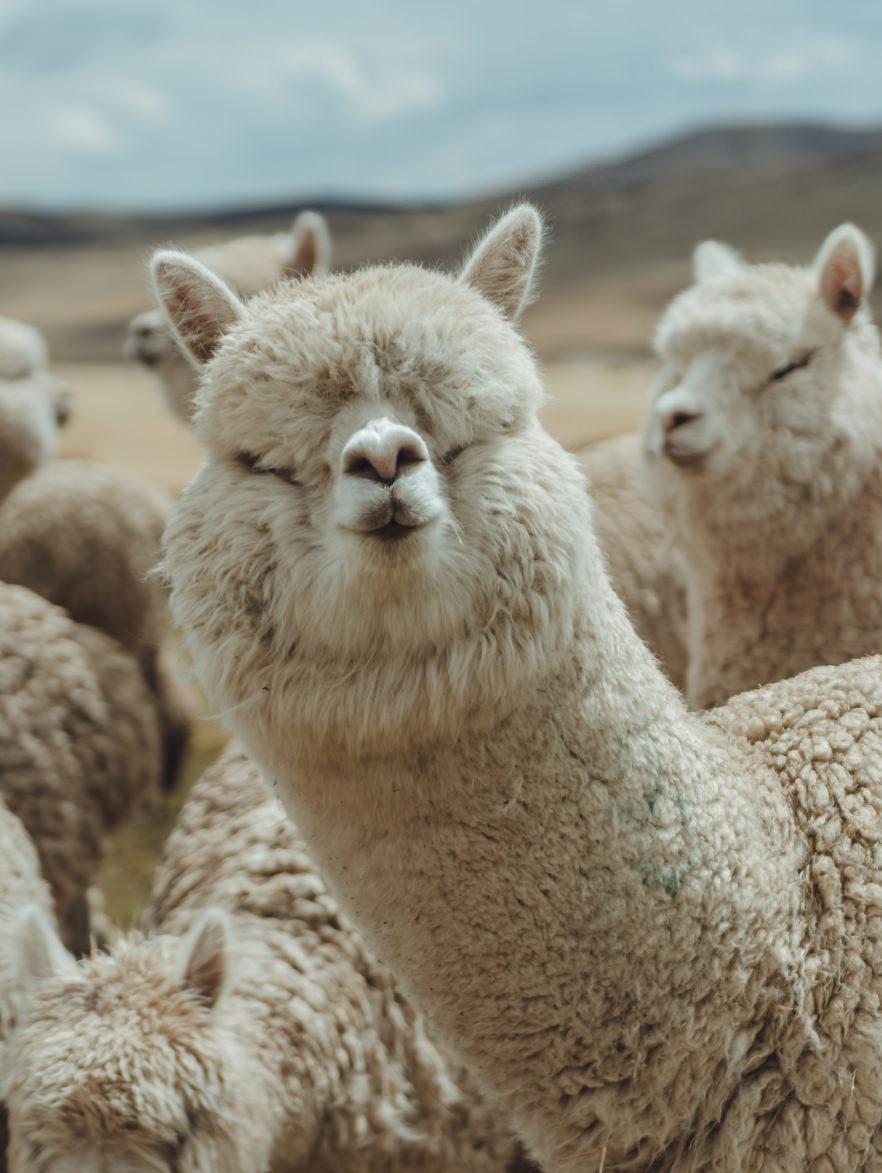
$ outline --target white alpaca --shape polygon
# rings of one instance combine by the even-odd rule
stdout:
[[[304,211],[296,219],[290,232],[259,236],[246,236],[202,248],[196,254],[208,268],[220,274],[241,297],[248,297],[284,278],[328,272],[331,262],[331,240],[324,218],[316,212]],[[161,309],[155,309],[136,316],[129,324],[125,346],[125,355],[136,359],[155,372],[161,383],[166,402],[173,414],[186,423],[191,423],[198,379],[192,363],[177,345]]]
[[[635,633],[604,572],[580,471],[537,422],[542,389],[532,356],[510,323],[528,293],[541,232],[537,213],[527,205],[506,215],[476,248],[457,279],[404,264],[285,285],[245,304],[194,259],[161,252],[152,263],[157,287],[180,337],[204,364],[198,431],[207,459],[174,512],[165,541],[173,608],[202,683],[264,766],[340,900],[443,1038],[501,1100],[547,1173],[605,1169],[798,1173],[878,1167],[882,1159],[882,939],[877,928],[882,910],[882,663],[879,658],[810,673],[739,699],[708,718],[692,714]]]
[[[708,241],[695,252],[696,284],[673,301],[659,324],[655,345],[663,362],[645,424],[647,474],[674,541],[689,563],[690,662],[687,695],[694,706],[704,708],[765,681],[785,678],[815,664],[836,663],[882,649],[882,349],[864,301],[873,277],[872,247],[859,230],[845,224],[829,235],[811,266],[746,265],[729,249]]]
[[[104,834],[129,815],[139,800],[157,787],[160,771],[159,732],[153,697],[134,658],[113,640],[88,626],[73,623],[64,611],[23,587],[0,584],[0,797],[21,820],[35,844],[67,942],[79,952],[89,947],[89,930],[86,891],[101,864]]]
[[[163,779],[166,786],[173,784],[188,740],[192,706],[174,680],[165,645],[168,623],[166,606],[160,585],[149,573],[158,560],[161,535],[172,504],[166,492],[123,471],[94,462],[63,460],[50,461],[19,482],[0,504],[0,581],[22,585],[65,609],[75,622],[89,624],[114,638],[137,659],[154,699],[163,739]]]
[[[69,416],[72,394],[69,385],[49,373],[47,348],[41,334],[34,328],[13,320],[0,318],[0,501],[8,494],[17,482],[39,467],[56,449],[59,427]]]
[[[96,1173],[104,1169],[208,1173],[337,1173],[394,1170],[398,1173],[502,1173],[517,1152],[510,1130],[495,1105],[463,1081],[430,1041],[388,972],[374,961],[343,918],[255,763],[233,746],[193,789],[163,855],[156,883],[149,936],[119,942],[109,956],[96,954],[75,966],[42,916],[23,914],[18,939],[0,936],[0,968],[23,957],[18,985],[31,995],[12,1043],[7,1078],[11,1173]]]
[[[681,690],[685,687],[688,660],[687,647],[686,565],[657,505],[648,496],[643,485],[643,458],[641,436],[628,434],[592,444],[575,453],[588,479],[595,531],[613,588],[623,601],[636,631],[659,659],[671,681]]]

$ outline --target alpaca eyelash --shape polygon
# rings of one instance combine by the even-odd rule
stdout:
[[[286,468],[269,468],[260,466],[260,457],[247,452],[239,452],[236,457],[236,462],[247,471],[259,475],[272,475],[291,485],[296,485],[300,483],[296,478],[293,470]]]
[[[809,364],[814,352],[809,352],[801,359],[787,363],[773,371],[770,377],[770,381],[776,381],[784,378],[795,370],[803,368]]]

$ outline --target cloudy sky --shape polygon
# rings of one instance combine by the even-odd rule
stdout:
[[[581,0],[435,0],[331,0],[326,4],[249,0],[0,0],[0,203],[56,208],[76,206],[159,209],[283,201],[309,197],[444,198],[476,194],[621,155],[662,137],[720,121],[820,119],[848,126],[882,126],[882,2],[850,0],[846,6],[808,0]]]

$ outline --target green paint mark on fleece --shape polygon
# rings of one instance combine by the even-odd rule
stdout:
[[[663,889],[668,896],[673,897],[677,896],[690,872],[698,865],[699,859],[697,855],[691,855],[682,868],[662,867],[656,863],[643,864],[640,870],[646,885],[654,889]]]

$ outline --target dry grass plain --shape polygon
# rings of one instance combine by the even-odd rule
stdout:
[[[135,364],[123,362],[68,362],[54,364],[53,369],[75,387],[76,412],[64,432],[58,457],[97,460],[129,471],[178,494],[199,467],[202,452],[195,436],[167,412],[152,374]],[[577,448],[594,441],[638,428],[653,372],[652,361],[612,355],[576,355],[551,359],[542,364],[549,397],[543,419],[550,432],[569,448]],[[155,800],[108,841],[105,863],[99,880],[108,913],[122,929],[134,926],[149,901],[152,873],[163,844],[190,786],[222,749],[226,736],[220,723],[203,705],[183,773],[175,793]]]

